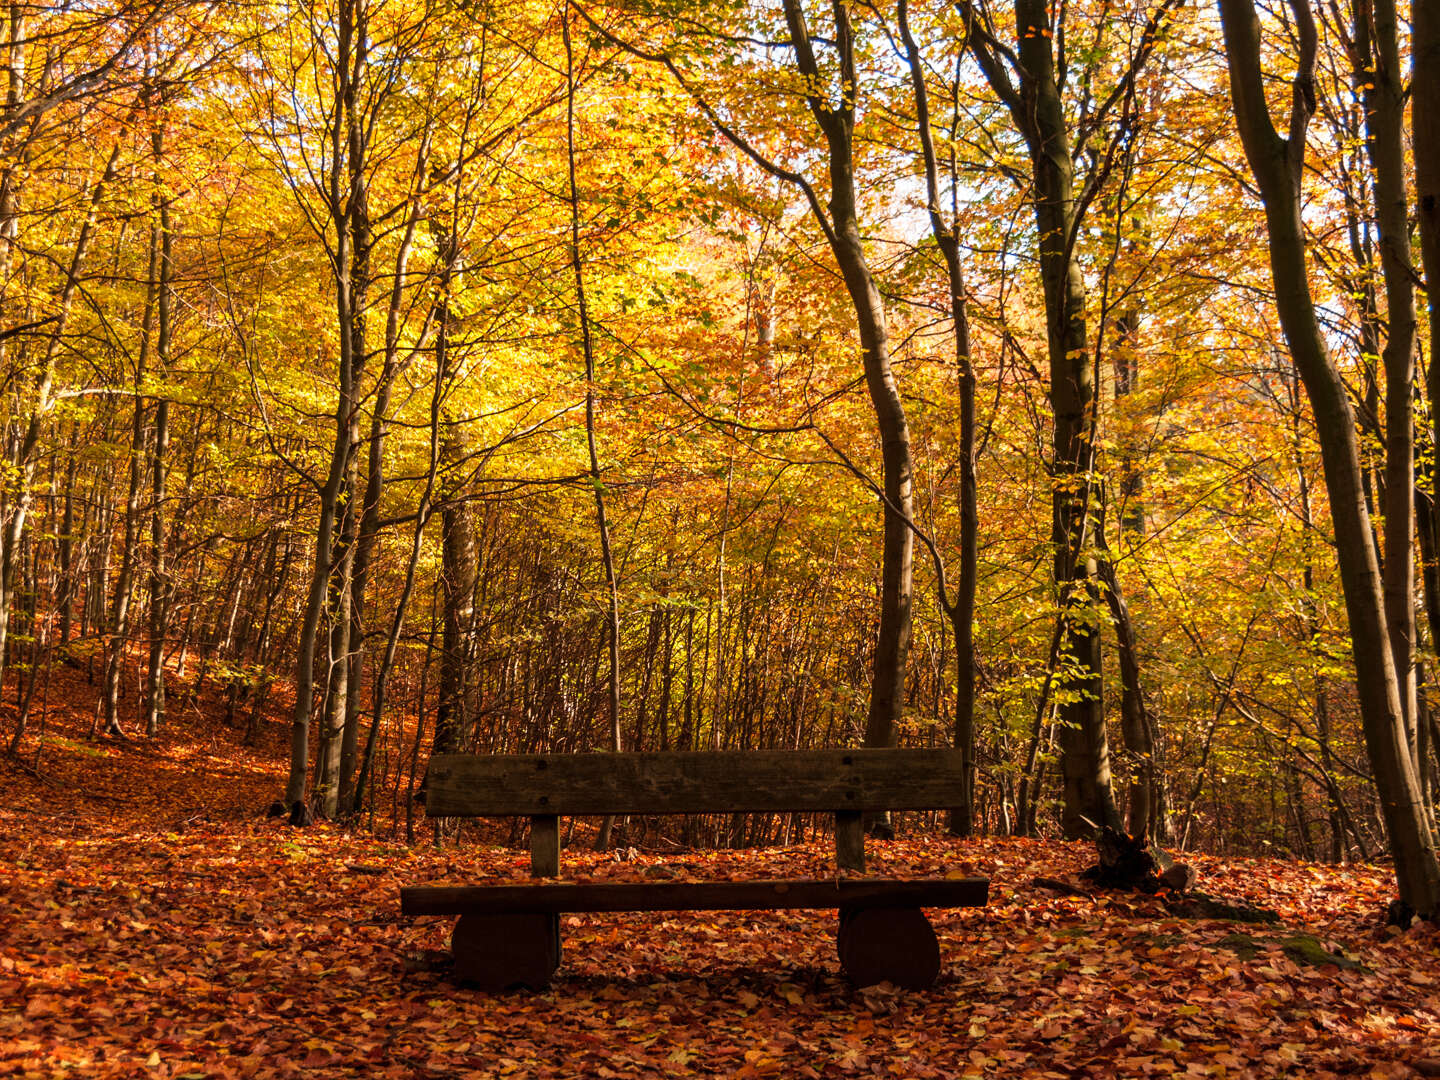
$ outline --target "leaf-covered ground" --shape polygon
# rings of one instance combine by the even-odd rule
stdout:
[[[91,742],[64,728],[42,758],[43,780],[8,760],[0,769],[0,1075],[34,1077],[528,1077],[771,1076],[775,1077],[1440,1076],[1440,935],[1425,927],[1392,938],[1376,932],[1390,887],[1384,868],[1335,868],[1275,861],[1193,859],[1209,891],[1278,910],[1282,924],[1263,928],[1171,918],[1157,900],[1131,896],[1063,897],[1031,886],[1033,876],[1071,876],[1090,859],[1086,847],[1046,842],[915,837],[870,847],[874,870],[902,874],[987,873],[994,880],[988,909],[932,913],[946,965],[929,993],[852,989],[838,976],[833,912],[566,917],[564,964],[549,992],[489,996],[456,986],[420,959],[445,946],[449,920],[401,920],[396,892],[404,884],[524,877],[526,853],[485,844],[407,847],[327,825],[303,831],[256,816],[279,788],[274,757],[240,750],[228,732],[155,744]],[[567,877],[753,877],[833,873],[829,850],[816,846],[714,853],[641,851],[633,860],[566,851]]]

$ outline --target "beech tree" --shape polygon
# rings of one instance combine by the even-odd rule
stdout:
[[[1290,351],[1314,411],[1355,658],[1357,684],[1365,741],[1385,819],[1402,902],[1426,917],[1440,913],[1440,869],[1407,738],[1400,682],[1386,619],[1385,594],[1371,522],[1363,490],[1354,418],[1346,388],[1330,355],[1310,290],[1300,206],[1307,127],[1315,108],[1314,68],[1318,34],[1309,0],[1289,2],[1299,42],[1284,136],[1276,128],[1265,97],[1261,63],[1261,24],[1251,0],[1220,0],[1231,95],[1242,145],[1264,207],[1276,306]]]
[[[800,190],[836,262],[855,314],[860,343],[860,360],[881,443],[883,536],[879,612],[864,742],[868,746],[894,746],[905,695],[906,665],[911,636],[914,540],[909,521],[913,512],[913,485],[909,430],[904,404],[892,366],[884,300],[867,259],[857,200],[854,130],[860,92],[855,27],[848,4],[832,3],[833,32],[824,39],[835,52],[835,76],[823,72],[801,0],[785,0],[784,9],[789,48],[805,106],[818,128],[825,147],[824,162],[828,193],[824,198],[811,179],[764,154],[749,137],[721,117],[696,89],[691,91],[718,131],[771,176]],[[606,32],[608,39],[644,58],[664,63],[688,90],[691,86],[673,57],[638,50]]]
[[[1124,828],[1113,793],[1103,685],[1103,589],[1119,591],[1113,572],[1102,579],[1098,507],[1104,492],[1096,474],[1095,429],[1096,389],[1090,351],[1086,288],[1077,246],[1085,214],[1129,139],[1126,116],[1077,182],[1077,159],[1086,160],[1086,143],[1104,138],[1107,119],[1133,105],[1135,82],[1154,49],[1172,2],[1166,0],[1151,14],[1113,89],[1092,103],[1091,67],[1081,80],[1084,124],[1073,134],[1065,99],[1070,58],[1064,53],[1066,8],[1051,9],[1041,0],[1017,0],[1014,9],[1014,48],[1003,43],[988,5],[958,0],[968,49],[1024,141],[1029,158],[1036,241],[1046,316],[1049,397],[1053,415],[1051,472],[1053,575],[1060,611],[1059,655],[1064,672],[1059,689],[1066,835],[1080,837],[1099,827]],[[1128,612],[1120,604],[1115,615],[1128,621]]]
[[[956,804],[950,811],[949,829],[953,835],[970,836],[975,829],[974,782],[976,743],[976,657],[974,628],[978,571],[979,518],[976,467],[977,439],[976,406],[976,377],[957,223],[942,207],[939,157],[936,150],[924,60],[911,29],[906,0],[900,0],[897,9],[898,30],[903,43],[913,98],[916,129],[922,156],[927,215],[932,236],[944,262],[955,357],[960,415],[960,426],[956,462],[959,477],[960,549],[955,595],[950,595],[944,563],[934,542],[926,540],[935,564],[937,598],[949,622],[956,649],[954,742],[964,757],[963,786]],[[951,190],[959,181],[952,167]]]

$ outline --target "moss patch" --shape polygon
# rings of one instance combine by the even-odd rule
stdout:
[[[1368,970],[1361,962],[1341,952],[1331,951],[1316,937],[1306,934],[1291,935],[1283,938],[1259,938],[1243,933],[1232,933],[1216,941],[1215,947],[1228,949],[1245,961],[1255,960],[1263,950],[1278,946],[1288,958],[1296,963],[1311,967],[1317,967],[1332,964],[1344,970]]]

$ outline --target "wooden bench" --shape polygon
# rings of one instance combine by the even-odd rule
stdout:
[[[427,813],[432,817],[529,816],[531,823],[531,872],[537,878],[556,877],[560,867],[560,817],[566,815],[833,812],[838,871],[860,873],[864,870],[863,814],[869,811],[946,808],[954,800],[961,774],[960,753],[946,750],[844,750],[486,756],[438,755],[430,761],[426,790]],[[842,878],[741,881],[507,884],[486,886],[424,886],[401,889],[401,911],[407,915],[460,915],[451,943],[459,978],[491,991],[517,986],[544,987],[560,960],[559,914],[589,912],[836,908],[840,914],[838,949],[843,971],[860,986],[886,981],[913,989],[931,986],[940,969],[938,942],[922,907],[984,906],[988,897],[988,878],[901,879]]]

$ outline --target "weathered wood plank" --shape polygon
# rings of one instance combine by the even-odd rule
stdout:
[[[959,879],[813,879],[718,882],[569,883],[478,886],[420,886],[401,889],[401,908],[404,915],[478,914],[706,910],[751,910],[801,908],[943,907],[984,906],[988,897],[988,878],[974,877]]]
[[[804,751],[747,751],[554,755],[440,755],[431,759],[427,782],[427,813],[434,817],[556,815],[651,814],[894,810],[945,808],[958,800],[963,776],[959,751],[920,749],[833,749]]]

